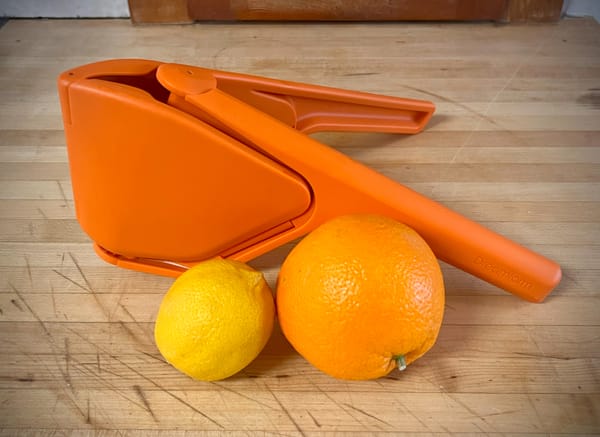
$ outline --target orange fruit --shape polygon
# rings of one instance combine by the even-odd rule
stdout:
[[[276,303],[280,324],[285,337],[302,356],[320,370],[334,377],[344,379],[374,379],[385,375],[398,366],[401,370],[428,351],[435,342],[442,322],[444,307],[444,288],[442,274],[437,260],[426,242],[411,228],[390,218],[376,215],[349,215],[335,218],[317,228],[297,244],[282,264],[277,283]]]

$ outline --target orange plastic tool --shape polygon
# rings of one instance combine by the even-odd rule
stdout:
[[[440,259],[530,301],[542,301],[561,279],[559,265],[487,229],[305,135],[322,130],[374,131],[416,133],[422,130],[435,109],[431,102],[382,96],[174,64],[143,60],[112,60],[79,67],[62,73],[58,80],[77,216],[83,229],[93,238],[98,255],[113,264],[153,273],[177,275],[196,262],[218,255],[246,261],[305,234],[329,218],[342,214],[364,212],[386,214],[418,230]]]

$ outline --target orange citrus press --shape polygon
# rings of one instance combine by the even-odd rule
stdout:
[[[561,269],[556,263],[501,236],[357,162],[305,134],[318,131],[375,131],[411,134],[420,132],[433,114],[434,106],[431,102],[370,94],[156,61],[119,59],[89,64],[63,72],[58,80],[77,217],[82,227],[93,240],[98,254],[110,263],[142,271],[176,276],[197,262],[216,256],[246,261],[301,236],[334,216],[352,213],[376,213],[390,216],[416,229],[440,259],[530,301],[542,301],[561,279]]]

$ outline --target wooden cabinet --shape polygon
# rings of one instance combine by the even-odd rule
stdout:
[[[217,20],[222,21],[498,21],[502,22],[523,21],[555,21],[560,18],[563,0],[433,0],[410,1],[388,0],[309,0],[303,1],[283,0],[128,0],[133,23],[180,23]]]

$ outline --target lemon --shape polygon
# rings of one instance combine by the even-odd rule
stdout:
[[[155,324],[155,340],[160,352],[166,360],[178,370],[197,380],[209,381],[227,378],[246,367],[263,349],[272,332],[275,314],[273,296],[262,274],[243,263],[219,258],[215,258],[198,264],[182,274],[173,284],[162,300]]]

